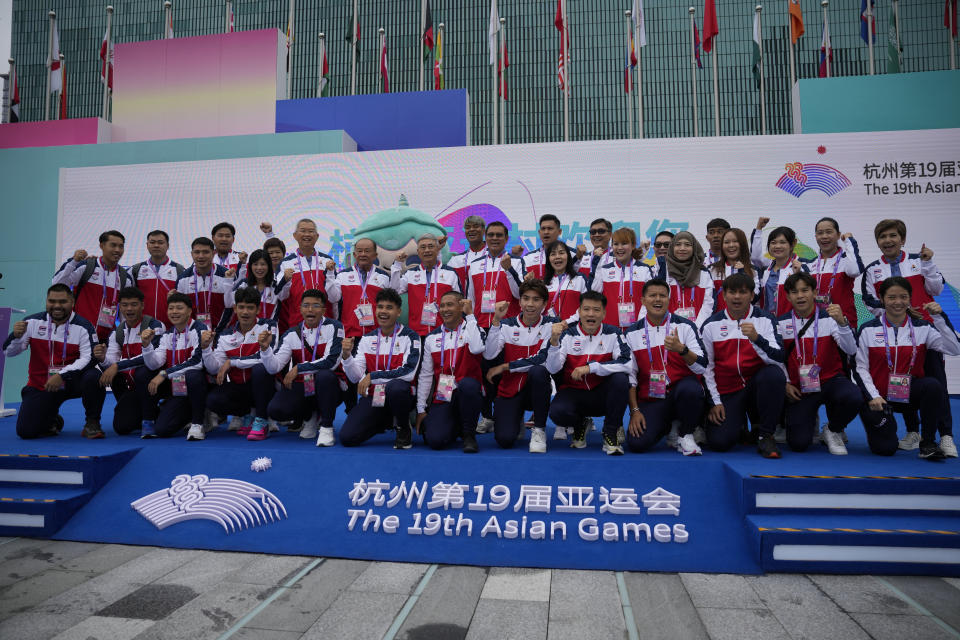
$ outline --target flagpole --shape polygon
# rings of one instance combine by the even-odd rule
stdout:
[[[287,84],[287,99],[292,99],[292,84],[294,69],[294,53],[295,31],[294,22],[294,0],[289,0],[288,28],[289,32],[288,71],[286,80]]]
[[[358,48],[357,36],[359,4],[359,0],[354,0],[353,7],[353,26],[351,34],[352,47],[351,76],[351,95],[356,95],[356,64]]]
[[[792,36],[793,30],[791,17],[789,11],[790,0],[786,0],[788,7],[788,28],[787,32],[789,55],[790,77],[790,92],[792,97],[793,86],[796,84],[795,61],[794,44]]]
[[[443,34],[445,30],[445,24],[441,22],[438,26],[438,31],[437,40],[435,41],[434,56],[434,60],[433,64],[436,65],[436,58],[439,46],[443,44]],[[439,49],[441,56],[440,60],[441,64],[439,71],[444,81],[444,88],[445,86],[445,70],[443,67],[442,48]],[[434,89],[437,89],[434,84]]]
[[[761,135],[766,135],[765,91],[764,63],[762,29],[762,6],[758,4],[755,8],[758,20],[758,30],[760,53],[760,99],[761,121]]]
[[[48,54],[47,63],[47,73],[45,99],[45,113],[44,120],[50,120],[49,109],[51,87],[51,83],[53,56],[53,32],[56,16],[55,11],[48,11],[49,21]]]
[[[498,118],[498,91],[497,93],[498,82],[497,73],[499,61],[499,51],[493,51],[494,57],[490,64],[491,72],[491,86],[492,90],[491,99],[491,141],[495,146],[498,142],[499,137]],[[495,1],[491,5],[491,26],[493,23],[493,13],[496,6]],[[499,18],[498,7],[497,10],[497,17]],[[496,24],[499,26],[499,20]],[[489,24],[487,29],[491,28]],[[488,40],[490,35],[488,32]]]
[[[637,96],[638,126],[638,138],[644,138],[644,121],[642,91],[642,58],[641,56],[642,48],[639,35],[640,28],[639,27],[641,17],[637,19],[634,31],[634,35],[635,49],[637,61],[636,74],[636,82],[635,87]]]
[[[824,32],[828,38],[825,44],[831,45],[824,52],[825,57],[826,73],[827,78],[831,78],[831,58],[832,44],[829,38],[828,13],[827,9],[829,4],[828,0],[822,0],[820,4],[821,4],[823,15]]]
[[[385,29],[381,27],[378,28],[379,42],[377,62],[378,74],[378,93],[383,93],[383,81],[382,64],[384,45]]]
[[[717,50],[716,39],[714,36],[712,43],[713,73],[714,99],[714,110],[715,132],[715,136],[720,136],[720,121],[719,98],[718,62],[717,57]]]
[[[697,92],[696,79],[697,68],[696,61],[696,54],[694,38],[695,12],[695,8],[691,6],[688,10],[690,18],[691,58],[692,68],[691,79],[693,114],[693,121],[694,137],[699,137],[698,114]]]
[[[900,55],[901,46],[900,31],[900,22],[898,8],[899,0],[892,0],[892,4],[894,16],[896,30],[897,48],[897,52],[900,70],[902,73],[903,69],[903,61]]]
[[[630,43],[631,21],[632,11],[628,9],[624,11],[626,23],[626,36],[625,40],[626,46],[625,75],[626,79],[627,99],[627,113],[628,117],[627,130],[627,138],[631,140],[634,136],[632,97],[630,91],[632,88],[632,69],[630,65]]]
[[[66,74],[64,73],[65,67],[65,57],[61,52],[59,56],[61,79],[61,89],[57,92],[56,107],[56,115],[55,120],[60,120],[60,117],[62,109],[62,98],[63,90],[66,78]]]
[[[112,16],[114,9],[112,5],[106,6],[107,18],[106,37],[107,41],[106,58],[103,62],[102,70],[104,89],[103,94],[102,117],[106,121],[108,116],[109,94],[109,83],[111,56],[112,30]]]
[[[16,82],[15,58],[8,58],[9,71],[8,72],[8,91],[9,97],[4,110],[4,114],[3,123],[10,123],[10,118],[12,111],[12,104],[14,97],[14,90]]]
[[[500,107],[500,136],[501,144],[506,144],[506,112],[505,79],[506,69],[504,66],[500,71],[500,77],[499,81],[500,93],[499,99]],[[499,65],[504,64],[505,58],[504,54],[505,46],[505,27],[506,19],[500,16],[500,45],[499,50],[500,60]]]
[[[165,15],[164,34],[164,39],[170,39],[170,26],[172,23],[172,3],[168,0],[164,2]]]
[[[421,0],[421,18],[419,38],[419,91],[424,91],[424,44],[423,40],[426,24],[426,6],[427,0]]]
[[[866,4],[867,20],[868,49],[869,51],[869,62],[870,76],[875,74],[874,54],[874,50],[873,46],[874,42],[873,35],[873,29],[874,25],[873,21],[872,4],[873,4],[872,0],[867,0]]]
[[[561,0],[563,29],[562,36],[563,41],[564,87],[564,140],[569,142],[570,138],[569,98],[571,81],[569,47],[570,41],[568,33],[567,10],[567,0]]]
[[[323,62],[325,58],[325,36],[324,32],[320,32],[319,35],[320,48],[319,67],[319,75],[317,89],[317,98],[322,97],[323,73]]]
[[[949,26],[948,30],[950,49],[950,67],[953,71],[956,67],[955,51],[956,47],[955,40],[953,33],[954,28],[955,12],[954,8],[957,0],[952,0],[948,6]]]

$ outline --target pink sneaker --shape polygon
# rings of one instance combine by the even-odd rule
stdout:
[[[254,420],[247,436],[247,441],[258,441],[266,439],[268,435],[268,425],[266,419],[258,417],[254,419]]]
[[[241,422],[241,426],[235,431],[241,436],[246,436],[250,433],[251,429],[251,424],[253,423],[254,419],[252,415],[249,414],[242,417]]]

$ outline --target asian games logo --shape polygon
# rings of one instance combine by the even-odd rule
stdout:
[[[785,164],[785,173],[781,175],[775,186],[798,198],[807,191],[816,190],[823,192],[830,198],[851,185],[851,181],[840,171],[826,164],[793,162]]]

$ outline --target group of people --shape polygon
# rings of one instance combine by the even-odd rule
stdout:
[[[17,322],[3,346],[8,357],[30,350],[29,375],[16,425],[23,439],[59,434],[64,425],[58,409],[68,399],[81,397],[86,415],[82,436],[102,439],[101,414],[108,388],[117,398],[112,422],[115,433],[167,438],[186,430],[188,440],[202,440],[230,416],[229,429],[257,441],[283,426],[320,446],[356,446],[385,431],[394,431],[396,449],[410,449],[416,431],[432,449],[461,443],[464,452],[478,452],[477,434],[492,431],[497,445],[510,449],[529,430],[529,452],[546,452],[548,418],[555,426],[553,437],[583,449],[594,417],[603,417],[602,450],[609,455],[652,450],[662,439],[687,457],[751,442],[765,458],[780,458],[780,443],[802,452],[818,438],[836,455],[846,454],[844,429],[860,415],[871,452],[882,456],[916,448],[925,460],[956,456],[943,355],[960,355],[958,337],[934,298],[945,286],[930,249],[906,253],[906,225],[900,220],[880,220],[874,231],[880,257],[865,267],[856,240],[831,217],[816,222],[817,257],[800,259],[794,230],[781,225],[762,238],[769,219],[761,218],[749,235],[718,217],[707,224],[706,251],[692,232],[660,232],[653,240],[652,264],[632,230],[597,218],[589,227],[590,246],[570,246],[561,239],[561,220],[549,214],[539,218],[540,249],[508,251],[509,229],[474,215],[463,223],[469,249],[441,261],[446,238],[427,233],[417,240],[417,256],[399,255],[388,270],[379,266],[377,244],[367,237],[355,240],[349,269],[317,250],[318,228],[309,218],[297,221],[291,253],[263,222],[264,246],[248,255],[234,251],[235,228],[225,221],[191,243],[192,265],[185,268],[168,258],[169,235],[160,229],[147,234],[148,259],[124,269],[125,237],[118,231],[103,232],[96,258],[79,249],[53,276],[44,311]],[[853,289],[858,277],[869,313],[859,325]],[[902,414],[906,432],[899,441],[894,413]],[[347,413],[338,431],[334,420],[342,403]],[[818,411],[823,405],[828,420],[821,432]]]

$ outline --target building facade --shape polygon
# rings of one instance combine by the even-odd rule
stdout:
[[[60,47],[66,58],[70,118],[99,116],[102,99],[99,52],[106,25],[105,5],[84,0],[13,0],[12,56],[17,59],[22,121],[43,119],[49,9],[57,12]],[[633,0],[567,0],[570,37],[571,140],[627,138],[628,105],[633,105],[636,135],[636,94],[628,96],[623,88],[627,55],[625,11]],[[641,49],[640,63],[645,137],[693,136],[692,74],[697,84],[699,135],[715,135],[712,56],[702,52],[703,69],[693,71],[688,3],[672,0],[645,0],[647,46]],[[504,19],[510,66],[507,70],[506,138],[508,142],[549,142],[563,139],[563,100],[557,85],[559,34],[554,25],[555,0],[499,0],[499,14]],[[434,27],[445,23],[444,59],[446,88],[466,88],[469,93],[473,144],[490,143],[495,69],[489,64],[488,33],[491,0],[429,0]],[[720,33],[716,42],[722,135],[760,134],[760,97],[752,72],[754,1],[716,0]],[[359,0],[361,33],[357,85],[360,94],[379,90],[379,27],[386,29],[392,91],[416,91],[419,85],[421,0]],[[350,49],[345,38],[352,21],[351,0],[296,0],[292,98],[315,97],[319,78],[319,31],[326,34],[332,96],[350,94]],[[944,0],[910,0],[898,3],[903,72],[949,69],[949,31],[943,27]],[[787,0],[767,3],[762,11],[767,133],[790,133],[792,125],[789,83]],[[834,0],[827,10],[833,50],[832,76],[868,74],[868,47],[860,38],[860,1]],[[163,37],[164,20],[163,0],[114,0],[114,42],[149,40]],[[177,38],[223,32],[225,23],[225,0],[173,0],[174,31]],[[801,0],[806,30],[795,49],[797,78],[817,78],[824,15],[819,0]],[[236,29],[286,28],[290,0],[233,0]],[[887,73],[892,11],[891,0],[876,1],[875,73]],[[432,87],[432,59],[423,63],[426,87]],[[695,20],[702,32],[703,1],[697,0]],[[880,109],[883,105],[865,104],[863,109]]]

